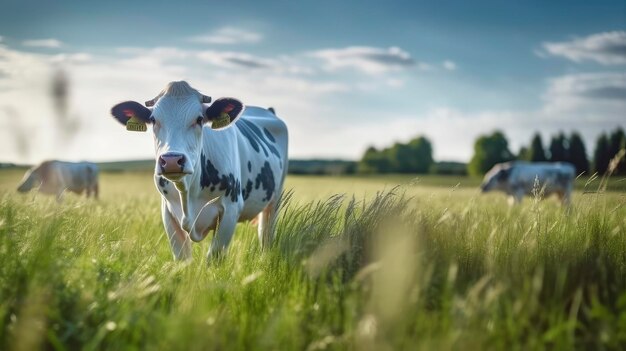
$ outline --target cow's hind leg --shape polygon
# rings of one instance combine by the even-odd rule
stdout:
[[[272,200],[266,207],[258,216],[259,223],[258,228],[258,236],[259,242],[262,248],[266,249],[270,247],[273,241],[274,236],[276,213],[276,201]]]
[[[93,190],[93,194],[95,199],[98,200],[99,196],[99,188],[98,183],[95,183],[92,190]]]
[[[162,219],[171,248],[174,259],[179,260],[188,260],[192,258],[191,242],[187,234],[179,225],[169,211],[165,203],[162,203]]]

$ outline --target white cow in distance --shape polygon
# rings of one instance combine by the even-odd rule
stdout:
[[[497,164],[490,170],[485,175],[481,188],[482,193],[496,190],[501,191],[509,195],[509,204],[520,203],[525,195],[534,196],[533,190],[538,191],[541,196],[547,197],[552,194],[556,194],[563,205],[569,205],[571,201],[571,194],[573,190],[576,173],[574,166],[569,163],[561,163],[513,161],[504,163]],[[538,184],[534,185],[537,179]]]
[[[64,191],[70,191],[80,195],[85,192],[87,197],[94,196],[97,200],[99,191],[98,186],[98,168],[96,164],[88,162],[69,162],[53,160],[49,160],[32,167],[25,174],[17,190],[22,193],[27,192],[36,187],[40,193],[56,195],[57,201],[61,201]]]
[[[130,131],[146,131],[145,125],[151,125],[155,143],[156,159],[154,179],[156,187],[162,196],[162,218],[175,260],[192,258],[190,241],[198,242],[204,239],[212,229],[215,233],[207,255],[211,257],[217,255],[228,247],[238,222],[258,218],[258,235],[260,243],[264,247],[270,244],[273,238],[273,225],[287,170],[288,133],[285,123],[269,110],[261,107],[244,106],[239,100],[232,98],[222,98],[209,105],[211,98],[200,93],[185,81],[170,82],[157,97],[143,105],[133,101],[123,102],[113,107],[111,114]]]

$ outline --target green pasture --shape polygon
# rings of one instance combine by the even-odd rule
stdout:
[[[208,239],[194,247],[192,263],[173,262],[160,217],[160,200],[149,172],[102,173],[98,202],[68,194],[61,205],[47,196],[14,192],[23,171],[0,171],[0,349],[5,350],[254,350],[618,350],[626,348],[626,181],[614,177],[604,187],[601,179],[579,179],[570,210],[560,207],[555,199],[527,198],[521,206],[509,207],[502,194],[481,195],[477,189],[481,179],[435,176],[287,177],[288,200],[281,212],[274,245],[267,251],[260,251],[253,224],[240,223],[228,253],[218,261],[207,262]]]

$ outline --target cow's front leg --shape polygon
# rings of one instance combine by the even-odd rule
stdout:
[[[218,219],[214,237],[209,248],[207,255],[208,260],[219,256],[226,251],[234,233],[237,222],[238,216],[237,212],[226,209]]]
[[[179,226],[174,217],[169,211],[164,200],[162,203],[162,216],[163,222],[170,244],[174,259],[179,260],[187,260],[191,259],[191,243],[186,232]]]
[[[509,193],[508,202],[509,206],[512,206],[521,204],[524,197],[524,190],[522,189],[516,189],[511,193]]]

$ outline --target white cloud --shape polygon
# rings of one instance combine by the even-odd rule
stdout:
[[[609,65],[626,64],[626,31],[613,31],[595,34],[565,42],[545,42],[542,46],[546,53],[551,55],[564,57],[574,62],[593,61],[605,65]]]
[[[434,70],[434,69],[433,65],[427,63],[421,62],[417,64],[417,68],[422,71],[430,71]]]
[[[58,54],[51,57],[50,60],[55,63],[77,63],[75,64],[84,63],[93,60],[93,55],[86,53],[61,53],[63,54]]]
[[[41,39],[23,40],[22,45],[30,47],[54,48],[59,48],[64,45],[63,44],[62,42],[56,39],[51,38],[47,39]]]
[[[197,54],[197,57],[203,61],[220,67],[235,68],[260,69],[265,69],[277,67],[281,64],[277,61],[272,59],[268,59],[246,53],[236,52],[212,51],[202,51]]]
[[[185,59],[190,56],[190,52],[179,48],[173,47],[154,47],[150,48],[136,47],[120,47],[115,50],[119,53],[140,56],[152,56],[157,57],[163,60]]]
[[[303,64],[293,57],[287,56],[279,56],[275,58],[267,58],[245,52],[241,52],[217,50],[189,50],[172,47],[158,47],[152,48],[130,47],[121,47],[116,49],[117,53],[127,56],[123,61],[132,64],[143,64],[155,68],[165,64],[169,67],[176,65],[180,67],[194,67],[200,64],[210,64],[216,67],[237,70],[243,69],[247,72],[255,70],[270,71],[277,73],[300,74],[312,74],[313,69]]]
[[[327,69],[333,71],[344,68],[350,68],[370,74],[378,74],[386,72],[415,66],[415,60],[405,51],[397,47],[384,48],[354,46],[338,49],[324,49],[311,52],[310,56],[321,59],[325,62]]]
[[[188,41],[197,43],[208,44],[235,44],[258,43],[263,39],[262,35],[256,32],[230,27],[225,27],[204,35],[196,36],[189,38]]]
[[[10,49],[5,46],[0,45],[0,70],[6,77],[0,81],[0,90],[18,90],[27,87],[36,87],[40,81],[41,76],[46,74],[50,71],[48,65],[45,61],[50,57],[37,54],[28,53]]]
[[[541,131],[546,137],[561,130],[568,132],[575,128],[583,134],[589,148],[600,131],[623,125],[624,100],[619,98],[619,89],[624,86],[624,74],[611,73],[561,76],[548,81],[543,105],[527,111],[495,110],[468,112],[446,106],[441,106],[413,114],[390,113],[388,103],[354,104],[374,95],[382,101],[396,93],[395,89],[412,88],[411,81],[401,74],[359,77],[343,80],[332,75],[324,80],[324,75],[293,74],[287,67],[306,67],[308,56],[279,56],[267,58],[241,52],[199,51],[168,47],[150,48],[120,48],[111,56],[63,53],[56,55],[35,54],[0,46],[0,71],[8,75],[0,80],[0,107],[9,106],[20,112],[20,126],[0,124],[0,149],[4,150],[2,158],[8,161],[33,162],[52,157],[77,160],[83,159],[102,160],[144,158],[154,156],[151,133],[128,133],[109,116],[110,107],[122,100],[144,101],[152,98],[170,81],[183,79],[207,95],[239,97],[248,104],[276,108],[278,115],[284,118],[290,130],[290,156],[295,157],[332,157],[359,158],[368,145],[387,146],[398,140],[406,141],[419,134],[427,135],[434,143],[435,157],[441,159],[469,160],[476,136],[501,128],[511,142],[511,149],[516,152],[521,144],[527,144],[533,132]],[[66,67],[70,78],[71,112],[79,117],[81,129],[72,141],[63,144],[55,137],[62,134],[51,113],[50,77],[54,67],[60,63]],[[19,156],[20,140],[16,131],[26,131],[31,142],[27,159]],[[261,69],[241,69],[252,62],[260,63]]]
[[[543,96],[545,103],[544,110],[549,113],[565,113],[574,112],[579,114],[585,111],[594,112],[598,114],[608,114],[607,110],[611,110],[621,109],[622,113],[626,110],[626,73],[610,72],[600,72],[598,73],[591,73],[571,74],[558,77],[548,80],[549,85],[546,92]]]
[[[549,140],[550,136],[562,131],[568,133],[579,131],[586,142],[587,151],[591,153],[598,135],[619,126],[626,127],[624,116],[626,109],[626,74],[608,72],[559,76],[548,80],[546,90],[542,96],[544,103],[537,108],[518,111],[504,109],[468,112],[445,106],[431,109],[423,113],[395,116],[384,114],[385,118],[381,120],[379,111],[373,110],[360,114],[359,123],[341,125],[329,123],[325,118],[318,126],[313,126],[309,131],[317,137],[315,157],[334,157],[359,158],[368,146],[373,145],[379,148],[387,147],[398,141],[407,141],[418,135],[425,135],[433,142],[435,159],[469,161],[473,153],[473,144],[477,137],[496,130],[502,130],[508,138],[510,150],[516,153],[522,145],[527,145],[535,132],[541,133],[544,140]],[[347,144],[341,140],[351,140]]]
[[[442,64],[443,67],[447,70],[448,70],[452,71],[457,69],[457,67],[456,63],[450,60],[445,60]]]
[[[212,96],[237,96],[250,105],[275,106],[280,116],[285,116],[293,136],[298,136],[291,145],[292,155],[302,155],[315,145],[315,136],[307,132],[310,127],[319,124],[319,119],[331,115],[329,106],[319,103],[331,94],[346,92],[351,89],[348,85],[334,81],[321,81],[291,74],[278,70],[265,70],[257,74],[252,71],[213,69],[207,69],[206,64],[196,57],[197,52],[164,48],[147,49],[135,48],[123,48],[113,57],[92,54],[90,59],[77,62],[65,55],[63,65],[69,74],[70,86],[70,111],[77,117],[79,129],[73,140],[67,141],[57,137],[63,133],[62,126],[55,123],[50,95],[50,80],[56,64],[52,62],[61,56],[29,53],[0,46],[0,70],[9,69],[10,75],[5,79],[0,79],[0,107],[8,106],[20,111],[19,126],[1,124],[0,130],[0,149],[6,150],[2,156],[3,161],[36,162],[46,158],[105,160],[118,159],[148,158],[153,156],[152,136],[148,133],[128,133],[109,116],[109,110],[115,103],[125,100],[144,101],[154,97],[169,81],[184,79],[201,91]],[[17,132],[26,130],[31,135],[28,155],[22,156],[20,151],[25,149]],[[275,63],[287,62],[287,58],[276,58]]]

